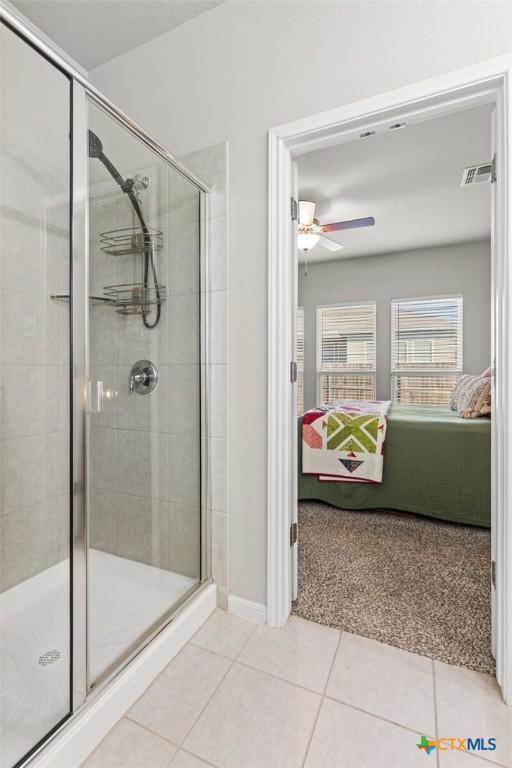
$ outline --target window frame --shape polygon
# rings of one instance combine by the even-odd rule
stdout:
[[[373,380],[373,390],[372,399],[376,399],[377,371],[377,301],[374,299],[359,301],[355,300],[339,302],[332,302],[315,306],[315,400],[317,407],[323,408],[327,405],[321,401],[321,377],[326,375],[337,376],[371,376]],[[374,357],[374,368],[354,370],[334,370],[322,368],[318,365],[321,359],[319,355],[319,321],[321,310],[356,306],[373,306],[375,312],[374,345],[375,352]]]
[[[394,400],[394,393],[396,388],[395,377],[404,376],[421,378],[425,376],[441,378],[450,376],[459,378],[463,373],[464,333],[464,300],[462,292],[461,293],[445,294],[391,299],[390,304],[390,373],[389,392],[392,403],[400,404],[398,400]],[[460,300],[460,325],[461,329],[460,336],[457,341],[458,347],[457,367],[451,368],[436,368],[432,367],[418,368],[394,368],[395,326],[395,315],[394,306],[398,304],[415,303],[444,300]],[[397,338],[396,343],[400,343]]]

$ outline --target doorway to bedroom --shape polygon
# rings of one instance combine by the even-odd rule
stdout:
[[[303,154],[296,160],[297,233],[296,386],[297,439],[297,567],[292,612],[301,617],[395,647],[491,675],[495,673],[491,620],[491,460],[493,331],[492,326],[492,266],[493,103],[487,103],[421,121],[398,120],[374,130],[361,131],[354,139]]]

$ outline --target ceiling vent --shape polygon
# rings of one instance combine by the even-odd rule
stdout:
[[[480,183],[487,183],[491,181],[492,169],[492,164],[490,163],[471,166],[464,169],[461,182],[461,187],[467,186]]]

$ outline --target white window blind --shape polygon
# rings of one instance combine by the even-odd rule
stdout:
[[[303,307],[299,307],[297,312],[296,327],[296,355],[295,357],[297,365],[297,377],[296,396],[297,414],[302,415],[304,411],[304,311]]]
[[[373,399],[375,395],[376,339],[376,302],[362,302],[355,304],[347,304],[317,307],[317,401],[321,406],[330,405],[337,400],[346,398],[355,399]]]
[[[463,369],[463,300],[461,296],[441,297],[391,301],[392,347],[391,352],[392,400],[399,403],[441,405],[448,404],[450,393]]]

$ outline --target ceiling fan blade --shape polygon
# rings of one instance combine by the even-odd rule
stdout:
[[[321,225],[324,232],[331,232],[364,227],[372,226],[376,223],[374,217],[367,217],[365,218],[361,218],[334,223],[323,225]]]
[[[319,237],[318,245],[322,246],[327,249],[334,252],[343,249],[344,245],[336,242],[330,238],[323,236]]]

